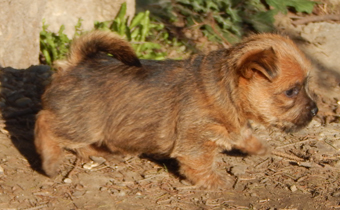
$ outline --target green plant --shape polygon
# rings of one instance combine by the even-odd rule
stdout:
[[[166,52],[161,47],[168,43],[168,33],[164,29],[164,24],[157,22],[152,22],[150,18],[150,12],[148,11],[138,13],[130,22],[126,15],[126,3],[123,3],[117,15],[113,21],[99,22],[95,22],[95,29],[106,30],[110,30],[118,34],[129,41],[132,45],[136,52],[137,56],[143,59],[151,59],[160,60],[165,58]]]
[[[63,32],[65,28],[64,25],[61,26],[57,34],[48,31],[48,24],[47,26],[43,20],[43,28],[41,32],[40,33],[40,50],[46,64],[50,65],[52,64],[54,60],[61,59],[65,56],[68,51],[68,46],[70,41],[69,39]]]
[[[276,14],[281,13],[286,14],[290,8],[297,12],[310,14],[313,10],[313,9],[317,2],[309,0],[286,0],[282,1],[276,0],[265,0],[266,5],[259,0],[253,0],[248,2],[250,3],[245,6],[244,12],[241,13],[243,18],[244,18],[245,22],[249,23],[256,31],[261,32],[268,32],[273,30],[273,24],[275,20],[274,17]],[[269,9],[266,8],[269,7]]]
[[[222,41],[232,43],[238,42],[242,36],[250,30],[254,30],[258,32],[268,32],[273,30],[274,16],[280,12],[283,13],[287,13],[288,9],[292,9],[298,12],[311,13],[316,3],[316,2],[309,0],[263,0],[249,0],[245,1],[233,0],[176,0],[164,5],[162,12],[168,15],[159,14],[158,16],[164,18],[171,22],[184,22],[184,28],[191,28],[198,27],[209,40],[214,41]]]
[[[169,36],[162,23],[153,21],[151,20],[149,11],[141,12],[136,15],[130,22],[126,15],[126,3],[122,3],[120,10],[114,20],[102,22],[95,22],[94,29],[101,30],[109,30],[118,34],[129,41],[139,57],[143,59],[154,59],[156,60],[165,59],[166,53],[166,46],[182,46],[182,44],[175,39],[169,40]],[[61,26],[59,32],[55,33],[48,31],[48,26],[43,21],[43,27],[40,33],[40,48],[42,57],[41,62],[50,65],[56,60],[64,58],[68,51],[71,40],[64,33],[64,25]],[[75,27],[75,33],[73,38],[80,36],[83,32],[81,26],[82,19],[80,19]]]
[[[59,33],[55,33],[48,31],[48,25],[45,24],[45,21],[43,21],[42,31],[40,33],[40,49],[42,56],[41,62],[45,63],[49,65],[52,65],[53,61],[64,58],[69,50],[69,45],[71,40],[68,38],[66,34],[64,34],[65,26],[63,25],[62,24],[58,32]],[[82,19],[79,19],[78,22],[75,27],[75,32],[74,37],[80,36],[82,32],[81,25]]]

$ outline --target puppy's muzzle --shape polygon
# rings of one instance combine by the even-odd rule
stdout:
[[[317,115],[318,111],[318,108],[315,102],[311,102],[306,108],[308,110],[310,110],[310,112],[313,117]]]

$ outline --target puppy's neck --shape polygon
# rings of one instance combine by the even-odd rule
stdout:
[[[197,57],[196,59],[200,60],[200,63],[198,71],[200,75],[202,85],[204,88],[205,93],[210,105],[214,107],[220,113],[221,119],[227,124],[236,125],[238,121],[240,128],[246,124],[247,124],[247,120],[243,113],[243,110],[239,99],[237,88],[238,90],[238,85],[239,75],[234,69],[234,68],[228,59],[230,52],[226,48],[221,50],[213,51],[207,55],[202,57]],[[238,125],[234,128],[237,129]]]

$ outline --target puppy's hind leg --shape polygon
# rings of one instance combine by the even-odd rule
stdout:
[[[55,136],[50,127],[50,122],[53,122],[54,117],[52,113],[46,110],[43,110],[39,112],[35,125],[35,139],[34,141],[36,149],[41,158],[42,164],[42,168],[46,174],[50,177],[55,177],[58,173],[58,169],[63,155],[63,149],[60,144],[62,142]]]

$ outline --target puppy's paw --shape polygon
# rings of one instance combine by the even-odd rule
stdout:
[[[210,189],[215,190],[220,189],[222,190],[231,189],[235,181],[233,178],[226,174],[225,176],[222,175],[217,173],[213,173],[208,176],[204,178],[202,178],[194,185],[200,188],[206,189]]]
[[[253,155],[263,155],[267,154],[267,147],[262,144],[257,138],[252,135],[250,137],[246,139],[239,143],[240,144],[235,145],[235,148],[240,150],[243,152]]]
[[[59,158],[57,159],[52,158],[54,157],[44,157],[44,159],[42,161],[42,168],[45,173],[48,177],[52,178],[56,177],[59,173],[59,169],[60,163],[61,162]]]

